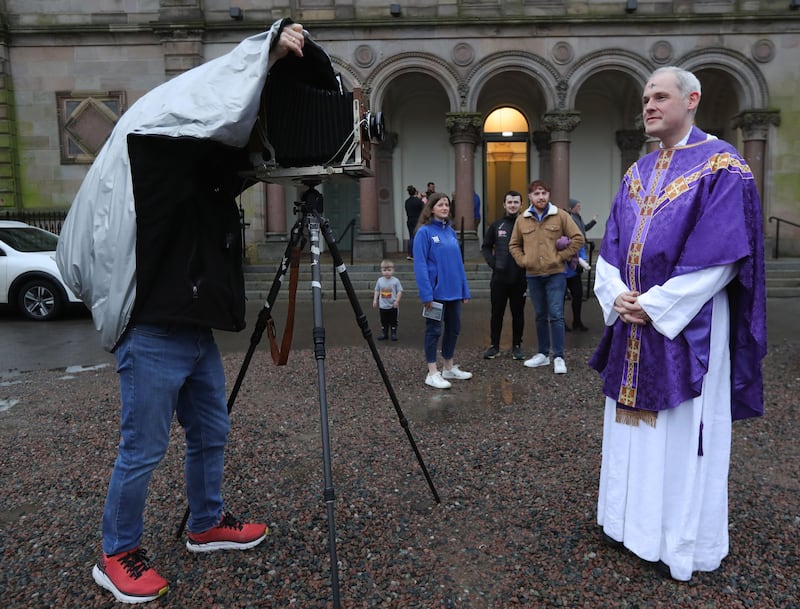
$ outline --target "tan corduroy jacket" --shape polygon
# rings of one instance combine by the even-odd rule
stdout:
[[[585,240],[580,230],[567,212],[550,203],[541,222],[530,208],[517,218],[509,243],[509,249],[517,264],[525,269],[527,276],[541,276],[557,274],[565,272],[565,262],[579,251]],[[556,250],[556,240],[565,235],[571,239],[570,245],[565,249],[560,251]]]

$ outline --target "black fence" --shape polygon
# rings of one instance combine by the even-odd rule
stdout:
[[[67,214],[67,210],[25,210],[8,209],[4,210],[0,210],[0,220],[14,220],[24,222],[27,224],[38,227],[53,233],[59,235]],[[242,237],[242,255],[245,256],[245,230],[249,225],[245,219],[244,211],[241,207],[239,208]]]
[[[14,220],[23,222],[43,229],[56,234],[60,234],[61,228],[66,217],[67,210],[10,210],[0,210],[0,220]]]

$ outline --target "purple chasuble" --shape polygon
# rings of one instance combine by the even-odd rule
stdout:
[[[614,201],[601,248],[601,257],[618,269],[628,288],[642,293],[672,277],[720,265],[739,263],[738,274],[727,287],[731,317],[730,330],[732,411],[733,420],[763,415],[764,406],[761,361],[766,353],[766,296],[764,254],[760,201],[751,170],[732,146],[721,140],[708,140],[705,133],[694,126],[686,145],[652,152],[629,167]],[[712,304],[710,299],[673,341],[651,327],[626,324],[619,319],[606,328],[600,344],[588,363],[601,374],[604,394],[626,407],[657,411],[671,408],[700,395],[703,377],[708,370]]]

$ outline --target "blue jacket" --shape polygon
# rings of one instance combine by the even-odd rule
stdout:
[[[414,268],[420,301],[424,303],[435,300],[441,302],[470,299],[470,295],[457,235],[451,226],[433,218],[430,223],[420,226],[414,236]]]

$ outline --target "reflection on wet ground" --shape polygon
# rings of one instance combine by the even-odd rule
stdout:
[[[423,395],[421,399],[404,406],[410,419],[432,423],[444,423],[453,422],[474,416],[482,416],[504,407],[523,401],[530,391],[529,379],[503,377],[498,379],[467,381],[469,391],[464,391],[462,387],[456,387],[456,390],[432,390]]]

